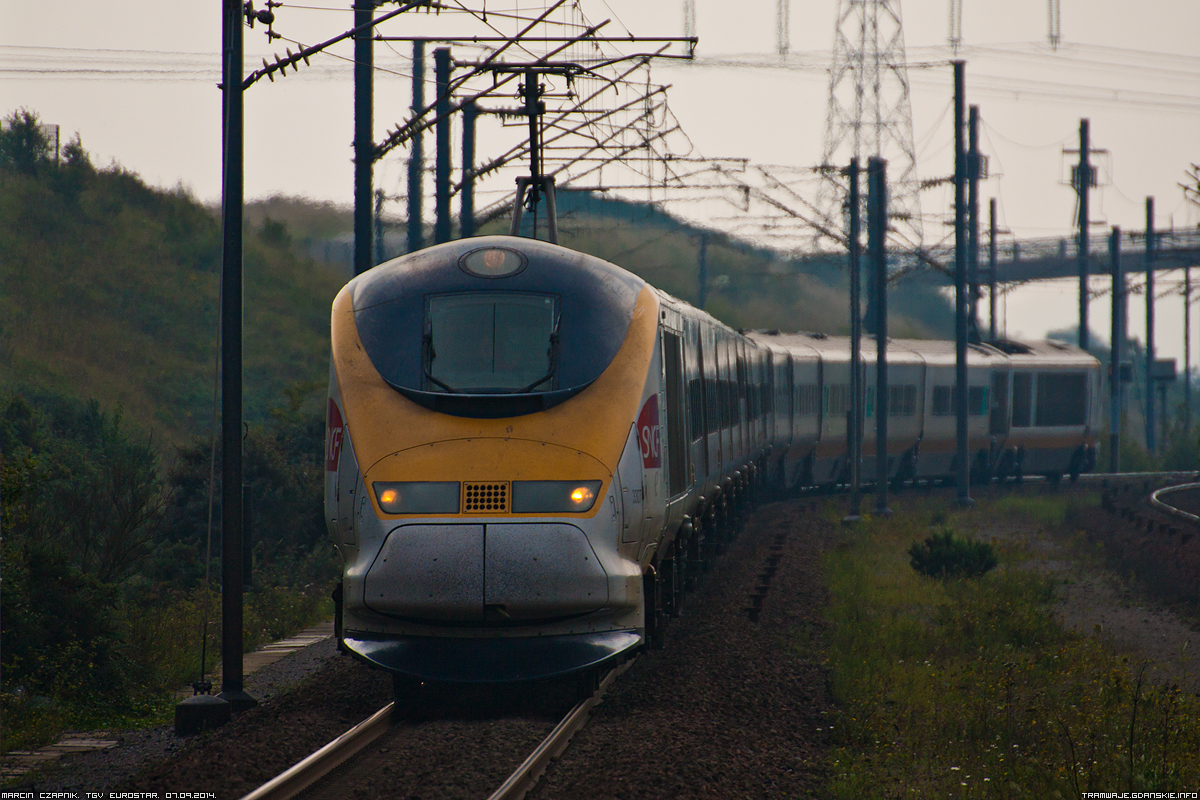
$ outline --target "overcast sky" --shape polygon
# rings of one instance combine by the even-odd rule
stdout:
[[[1075,194],[1063,184],[1077,144],[1080,117],[1088,117],[1105,185],[1094,194],[1092,220],[1142,230],[1145,196],[1156,196],[1158,226],[1195,227],[1200,217],[1177,188],[1189,163],[1200,162],[1200,4],[1194,0],[1061,0],[1061,43],[1056,51],[1048,47],[1047,0],[963,1],[961,58],[966,59],[968,102],[982,106],[982,144],[994,176],[983,184],[982,197],[999,199],[1001,225],[1024,237],[1070,235]],[[157,186],[186,186],[201,200],[216,201],[220,193],[219,1],[154,4],[122,0],[45,4],[0,0],[0,114],[27,106],[69,136],[77,131],[99,165],[117,161]],[[654,67],[654,81],[671,84],[669,104],[698,153],[795,166],[817,165],[822,157],[828,92],[828,65],[838,5],[837,0],[790,0],[790,69],[716,68],[702,61],[736,54],[764,56],[775,52],[777,0],[733,3],[696,0],[700,64],[666,62]],[[286,80],[257,85],[246,93],[246,192],[250,198],[282,193],[349,203],[351,196],[352,82],[347,46]],[[949,0],[909,2],[902,6],[912,89],[912,118],[921,178],[950,174],[952,153]],[[682,0],[579,0],[589,20],[612,19],[608,33],[682,34]],[[1036,335],[1073,324],[1071,288],[1048,286],[1024,291],[1008,302],[1009,332]],[[376,139],[404,120],[408,103],[407,45],[377,48],[377,62],[391,68],[377,82]],[[299,42],[314,43],[351,27],[352,13],[324,0],[307,0],[307,5],[278,8],[278,29]],[[394,35],[451,31],[455,20],[401,15],[382,31]],[[1171,299],[1160,313],[1163,355],[1180,355],[1182,323]],[[251,68],[285,44],[268,45],[259,28],[246,31],[247,63]],[[940,188],[922,196],[926,216],[948,215],[951,195]],[[389,191],[401,184],[400,155],[378,168],[379,184]],[[1093,302],[1092,320],[1108,320],[1103,299]],[[1143,325],[1133,302],[1131,331]],[[540,10],[545,3],[524,2],[522,7]]]

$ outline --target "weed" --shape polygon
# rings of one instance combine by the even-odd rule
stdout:
[[[922,575],[943,579],[980,577],[995,567],[998,561],[991,544],[954,538],[952,528],[943,528],[941,532],[927,537],[923,543],[914,543],[908,551],[912,568]]]

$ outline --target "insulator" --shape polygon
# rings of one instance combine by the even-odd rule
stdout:
[[[271,82],[275,82],[269,66],[265,58],[262,61],[265,73]]]

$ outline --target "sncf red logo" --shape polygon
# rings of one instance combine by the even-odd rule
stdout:
[[[338,467],[344,432],[344,424],[339,410],[334,400],[330,397],[328,406],[327,427],[326,456],[325,470],[330,471],[336,471]]]
[[[637,434],[644,468],[659,468],[661,464],[662,437],[658,406],[658,395],[652,395],[645,403],[640,413],[637,424]]]

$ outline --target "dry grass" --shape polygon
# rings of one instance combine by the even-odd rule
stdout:
[[[845,541],[828,556],[826,566],[832,599],[826,658],[840,712],[831,720],[833,748],[831,794],[837,798],[930,797],[1021,798],[1077,797],[1085,791],[1181,791],[1200,787],[1200,697],[1185,695],[1175,687],[1150,684],[1146,663],[1110,652],[1098,641],[1064,632],[1052,615],[1053,585],[1047,579],[1014,566],[1031,555],[1018,543],[997,543],[1002,566],[980,580],[944,582],[919,576],[909,566],[906,548],[929,533],[925,517],[909,513],[887,520],[873,520],[845,536]],[[985,500],[971,515],[1006,514],[1032,526],[1061,525],[1068,512],[1065,498]],[[967,519],[943,512],[950,524],[965,527]]]

